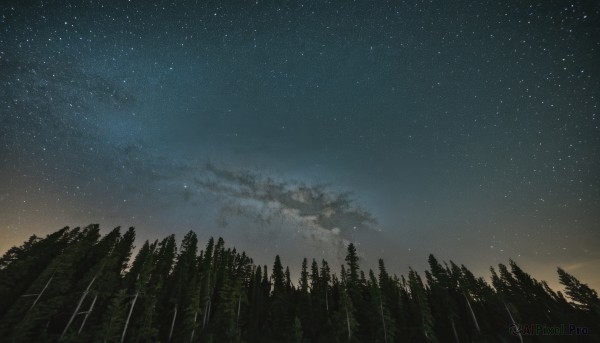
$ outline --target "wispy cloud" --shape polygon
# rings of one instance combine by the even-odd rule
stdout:
[[[293,225],[306,238],[318,246],[339,250],[344,248],[351,238],[353,232],[372,229],[377,225],[377,221],[371,213],[356,204],[349,192],[336,192],[324,185],[308,185],[294,181],[277,181],[272,178],[248,171],[234,171],[218,167],[210,163],[205,165],[205,171],[201,176],[196,178],[196,184],[203,190],[222,197],[223,203],[219,214],[218,223],[223,226],[227,225],[229,218],[242,217],[250,219],[257,223],[271,225],[273,218],[281,218]]]

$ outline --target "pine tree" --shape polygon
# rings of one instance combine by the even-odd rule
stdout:
[[[55,257],[59,255],[68,244],[70,235],[68,226],[62,229],[48,235],[43,240],[33,234],[22,246],[10,248],[0,259],[0,292],[3,296],[0,299],[0,320],[15,302],[19,298],[24,295],[24,292],[46,267],[52,262]]]
[[[359,272],[358,257],[356,249],[353,243],[350,243],[347,248],[347,254],[345,260],[348,265],[348,287],[351,289],[357,289],[359,282]]]
[[[154,286],[150,283],[156,267],[155,260],[156,256],[157,242],[150,244],[147,240],[138,253],[127,276],[137,275],[135,280],[128,278],[125,283],[124,287],[133,298],[129,311],[131,317],[126,322],[126,327],[123,329],[122,338],[126,338],[128,342],[153,341],[157,340],[158,331],[154,327],[154,312],[156,304],[156,295],[154,291]]]
[[[247,334],[246,336],[248,341],[259,341],[261,336],[261,330],[265,321],[268,297],[269,294],[264,292],[265,287],[263,284],[262,268],[259,266],[255,268],[254,276],[249,286],[249,305],[247,313],[248,313]]]
[[[151,276],[149,284],[150,288],[149,291],[155,302],[152,322],[155,323],[154,328],[158,332],[159,338],[168,337],[171,321],[168,321],[173,317],[175,306],[169,306],[173,305],[168,302],[169,297],[167,283],[168,277],[173,267],[177,249],[174,235],[170,235],[160,242],[156,251],[154,260],[155,264],[154,272]]]
[[[195,233],[191,231],[184,236],[176,262],[172,272],[168,277],[166,283],[166,290],[167,297],[162,305],[165,313],[172,307],[172,321],[164,321],[160,335],[162,340],[169,341],[183,341],[188,340],[191,336],[191,329],[188,324],[192,315],[188,310],[188,304],[193,292],[193,288],[189,288],[190,283],[197,271],[197,237]]]
[[[122,237],[118,227],[101,237],[97,224],[81,229],[63,229],[42,239],[33,236],[21,246],[10,249],[0,260],[0,301],[11,306],[0,320],[1,339],[8,342],[49,341],[76,342],[153,342],[393,342],[400,334],[402,341],[437,342],[438,338],[454,342],[506,341],[507,323],[519,323],[523,320],[576,323],[589,328],[591,340],[598,340],[599,302],[596,292],[563,270],[557,270],[570,301],[543,281],[537,281],[511,260],[509,266],[498,265],[498,273],[491,267],[493,288],[481,277],[476,277],[463,265],[440,263],[433,255],[429,256],[429,270],[425,271],[426,285],[416,271],[409,269],[408,278],[389,275],[383,260],[379,260],[379,275],[370,270],[367,274],[359,268],[356,250],[352,244],[338,278],[324,259],[320,267],[314,259],[308,271],[308,260],[303,258],[297,287],[291,283],[289,270],[276,255],[270,279],[267,267],[255,266],[249,257],[225,246],[223,240],[209,240],[205,249],[198,254],[196,236],[192,231],[184,237],[178,255],[174,235],[169,236],[160,242],[144,242],[129,268],[128,264],[136,233],[132,227]],[[546,337],[544,341],[577,341],[578,336],[560,338]],[[27,295],[9,301],[2,298],[6,295]],[[25,286],[20,290],[9,289],[16,284]]]
[[[315,323],[312,317],[311,296],[309,292],[309,282],[308,263],[305,257],[302,262],[300,276],[297,303],[297,309],[296,314],[298,322],[303,324],[302,333],[308,337],[314,337]],[[313,261],[315,266],[317,264]]]
[[[379,273],[378,277],[381,294],[384,306],[384,310],[386,310],[389,317],[386,321],[391,322],[386,328],[388,338],[388,342],[392,342],[397,335],[398,329],[401,324],[402,314],[403,308],[402,310],[401,292],[398,284],[398,280],[391,277],[387,271],[383,259],[379,259],[378,263],[379,269]]]
[[[536,280],[530,275],[522,270],[513,260],[509,260],[510,267],[516,283],[515,288],[519,289],[520,297],[524,307],[523,314],[532,320],[539,322],[560,322],[563,318],[563,314],[552,294],[548,293],[542,284]]]
[[[279,255],[276,255],[272,273],[273,286],[272,297],[268,313],[268,321],[267,325],[269,329],[270,333],[269,337],[272,342],[282,342],[292,340],[293,334],[292,320],[290,317],[290,304],[288,296],[288,286],[286,282],[286,276],[283,270],[283,266],[280,259]]]
[[[433,254],[430,254],[428,259],[430,270],[425,272],[428,288],[429,302],[435,325],[437,337],[452,337],[456,341],[460,341],[459,336],[459,330],[457,330],[456,324],[459,314],[458,298],[459,298],[455,283],[448,270],[440,264]]]
[[[416,271],[409,269],[409,273],[408,273],[411,296],[417,307],[419,313],[420,327],[422,334],[422,339],[427,342],[437,342],[437,338],[434,329],[434,321],[426,294],[426,290],[424,286],[421,278]]]
[[[94,334],[95,328],[103,316],[110,300],[122,286],[123,280],[122,275],[127,266],[135,238],[135,228],[130,228],[121,238],[119,226],[101,239],[90,252],[88,259],[88,264],[83,266],[83,269],[88,271],[83,276],[79,277],[79,281],[73,289],[84,292],[76,294],[80,297],[71,299],[72,307],[68,308],[70,312],[70,318],[63,330],[61,337],[73,340],[91,338]]]
[[[241,310],[242,300],[242,280],[239,273],[241,271],[233,269],[233,263],[227,267],[223,284],[219,292],[219,305],[215,312],[214,325],[217,329],[214,336],[216,341],[229,342],[241,342],[241,331],[239,325],[239,319],[238,315]],[[230,255],[232,261],[234,256]]]
[[[81,265],[87,263],[86,256],[99,238],[99,230],[97,225],[91,225],[81,230],[75,229],[69,245],[60,256],[54,259],[36,279],[25,294],[33,294],[45,289],[43,297],[36,299],[35,306],[28,307],[27,303],[32,304],[23,298],[16,301],[13,307],[14,311],[10,311],[4,316],[2,328],[11,329],[11,336],[6,337],[8,342],[14,341],[18,342],[27,341],[34,339],[38,340],[51,339],[48,337],[58,337],[64,328],[66,314],[59,316],[75,295],[72,291],[75,282],[77,282],[76,276],[82,272]]]
[[[600,315],[600,301],[597,292],[589,287],[585,284],[580,282],[577,278],[560,268],[556,268],[559,276],[559,282],[565,287],[565,291],[568,297],[572,300],[572,304],[577,308],[594,313],[596,315]]]
[[[392,342],[394,337],[393,330],[389,330],[394,327],[394,323],[390,314],[387,303],[384,299],[383,293],[380,284],[375,276],[374,272],[370,269],[369,274],[369,280],[368,284],[369,292],[368,312],[371,320],[370,337],[372,342]]]
[[[98,331],[96,333],[94,337],[94,342],[116,342],[120,340],[127,314],[128,304],[128,300],[130,297],[125,289],[121,289],[111,300],[110,304],[108,307],[106,319],[102,321],[102,328]]]
[[[329,285],[331,281],[331,276],[330,269],[328,263],[324,260],[322,260],[321,269],[321,276],[320,274],[321,283],[323,290],[325,301],[325,307],[327,314],[328,317],[329,315],[330,302],[329,300],[330,296],[329,295],[330,292]]]
[[[341,342],[354,342],[358,341],[357,333],[359,324],[356,318],[354,305],[346,289],[346,281],[342,281],[341,285],[334,285],[335,288],[339,289],[339,296],[336,300],[337,305],[332,317],[332,324],[335,329],[337,335],[336,339]]]
[[[455,323],[456,330],[460,341],[471,340],[477,337],[484,341],[487,335],[490,340],[489,335],[494,327],[505,329],[503,317],[497,315],[497,310],[499,307],[499,303],[493,289],[482,278],[476,279],[474,275],[463,265],[460,267],[450,260],[450,267],[448,271],[451,283],[458,286],[454,294],[455,300],[458,307],[458,315],[460,320]]]

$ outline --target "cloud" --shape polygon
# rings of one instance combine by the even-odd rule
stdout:
[[[221,198],[224,204],[220,209],[217,222],[222,226],[226,226],[232,217],[241,217],[248,218],[258,224],[271,225],[273,218],[280,218],[296,228],[301,235],[317,246],[330,249],[343,250],[350,240],[354,232],[374,229],[377,222],[371,213],[357,205],[348,192],[336,192],[324,185],[308,185],[294,181],[277,181],[272,178],[248,171],[234,171],[218,167],[208,162],[202,176],[195,178],[196,185],[206,192],[212,193]]]

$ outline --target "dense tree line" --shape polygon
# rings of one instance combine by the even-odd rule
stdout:
[[[208,241],[202,251],[195,232],[186,233],[178,250],[174,235],[155,242],[145,242],[130,262],[136,232],[131,228],[122,234],[118,227],[102,237],[97,224],[82,228],[64,228],[43,238],[33,236],[20,246],[9,249],[0,259],[0,341],[12,342],[385,342],[538,342],[599,341],[600,303],[596,292],[559,267],[559,280],[564,285],[566,296],[531,277],[513,262],[492,269],[491,286],[482,277],[476,277],[463,265],[438,261],[433,255],[428,256],[430,269],[422,275],[410,268],[407,277],[389,274],[382,259],[377,270],[362,271],[354,244],[350,244],[339,275],[333,272],[327,261],[303,260],[299,280],[291,280],[289,270],[276,255],[272,268],[255,265],[251,258],[233,248],[226,248],[222,239]],[[575,325],[587,332],[587,336],[540,336],[527,331],[512,331],[514,324]]]

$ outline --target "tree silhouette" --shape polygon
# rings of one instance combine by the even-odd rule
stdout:
[[[299,282],[292,283],[290,269],[276,255],[270,275],[267,266],[258,266],[244,253],[226,247],[222,238],[208,240],[204,250],[198,252],[198,238],[191,230],[184,237],[178,252],[175,236],[171,235],[160,241],[145,242],[129,265],[136,230],[129,228],[122,236],[118,227],[102,236],[96,224],[81,229],[64,228],[42,238],[33,236],[21,245],[9,249],[0,259],[0,336],[3,342],[227,342],[470,342],[510,341],[518,338],[535,342],[558,342],[599,341],[600,303],[596,291],[558,267],[559,282],[565,287],[566,296],[528,274],[513,261],[491,268],[491,285],[482,277],[476,277],[463,265],[441,262],[433,255],[428,257],[429,266],[424,279],[410,267],[407,277],[390,274],[383,260],[378,260],[378,272],[361,270],[356,246],[349,244],[345,261],[337,275],[326,261],[301,260]],[[573,324],[585,335],[513,337],[508,330],[510,326],[525,323]]]

